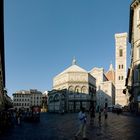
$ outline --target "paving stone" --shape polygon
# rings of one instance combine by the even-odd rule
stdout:
[[[75,133],[77,132],[79,124],[79,121],[77,117],[79,115],[76,113],[70,113],[62,115],[60,114],[46,113],[42,113],[40,118],[40,122],[31,123],[29,122],[22,122],[22,126],[14,126],[13,128],[9,128],[5,134],[1,135],[0,136],[0,140],[74,140]],[[93,125],[92,126],[89,122],[89,116],[87,119],[87,138],[90,140],[139,140],[140,138],[140,118],[132,115],[131,114],[119,115],[112,113],[108,113],[108,118],[105,122],[104,117],[105,116],[102,116],[102,120],[101,127],[99,126],[98,121],[98,114],[96,114],[95,121]],[[79,140],[81,139],[80,137]]]

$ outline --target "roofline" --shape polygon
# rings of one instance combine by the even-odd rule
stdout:
[[[132,31],[133,23],[133,19],[134,11],[132,6],[134,3],[135,2],[140,2],[140,0],[133,0],[130,5],[130,9],[129,22],[129,43],[131,43],[132,39]]]
[[[101,69],[104,73],[104,68],[102,67],[98,68],[100,67],[95,67],[93,68],[89,71],[87,72],[90,73],[95,70],[100,70],[101,72]]]

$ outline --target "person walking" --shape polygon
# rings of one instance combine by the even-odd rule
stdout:
[[[81,133],[82,135],[83,140],[84,140],[88,139],[86,137],[86,127],[87,117],[85,113],[85,108],[82,107],[78,115],[79,120],[80,122],[80,126],[78,131],[75,136],[75,140],[78,140],[78,137]]]
[[[90,113],[90,124],[94,124],[95,113],[95,109],[94,106],[92,106],[89,111]]]
[[[104,114],[105,120],[108,118],[107,109],[108,108],[104,108]]]
[[[21,125],[21,111],[19,110],[16,115],[17,120],[17,124],[20,125]]]
[[[98,119],[99,127],[101,127],[101,110],[99,110],[99,114]]]

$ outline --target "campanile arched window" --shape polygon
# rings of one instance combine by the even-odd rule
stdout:
[[[123,49],[120,49],[119,52],[119,56],[122,57],[123,55]]]

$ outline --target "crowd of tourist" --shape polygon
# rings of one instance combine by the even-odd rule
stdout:
[[[0,111],[0,134],[4,133],[9,129],[15,126],[21,126],[21,122],[24,121],[32,122],[33,121],[37,121],[35,120],[39,121],[40,117],[40,114],[37,112],[35,112],[27,110],[23,110],[19,109],[19,110],[11,108],[11,109],[6,110],[2,111]]]

